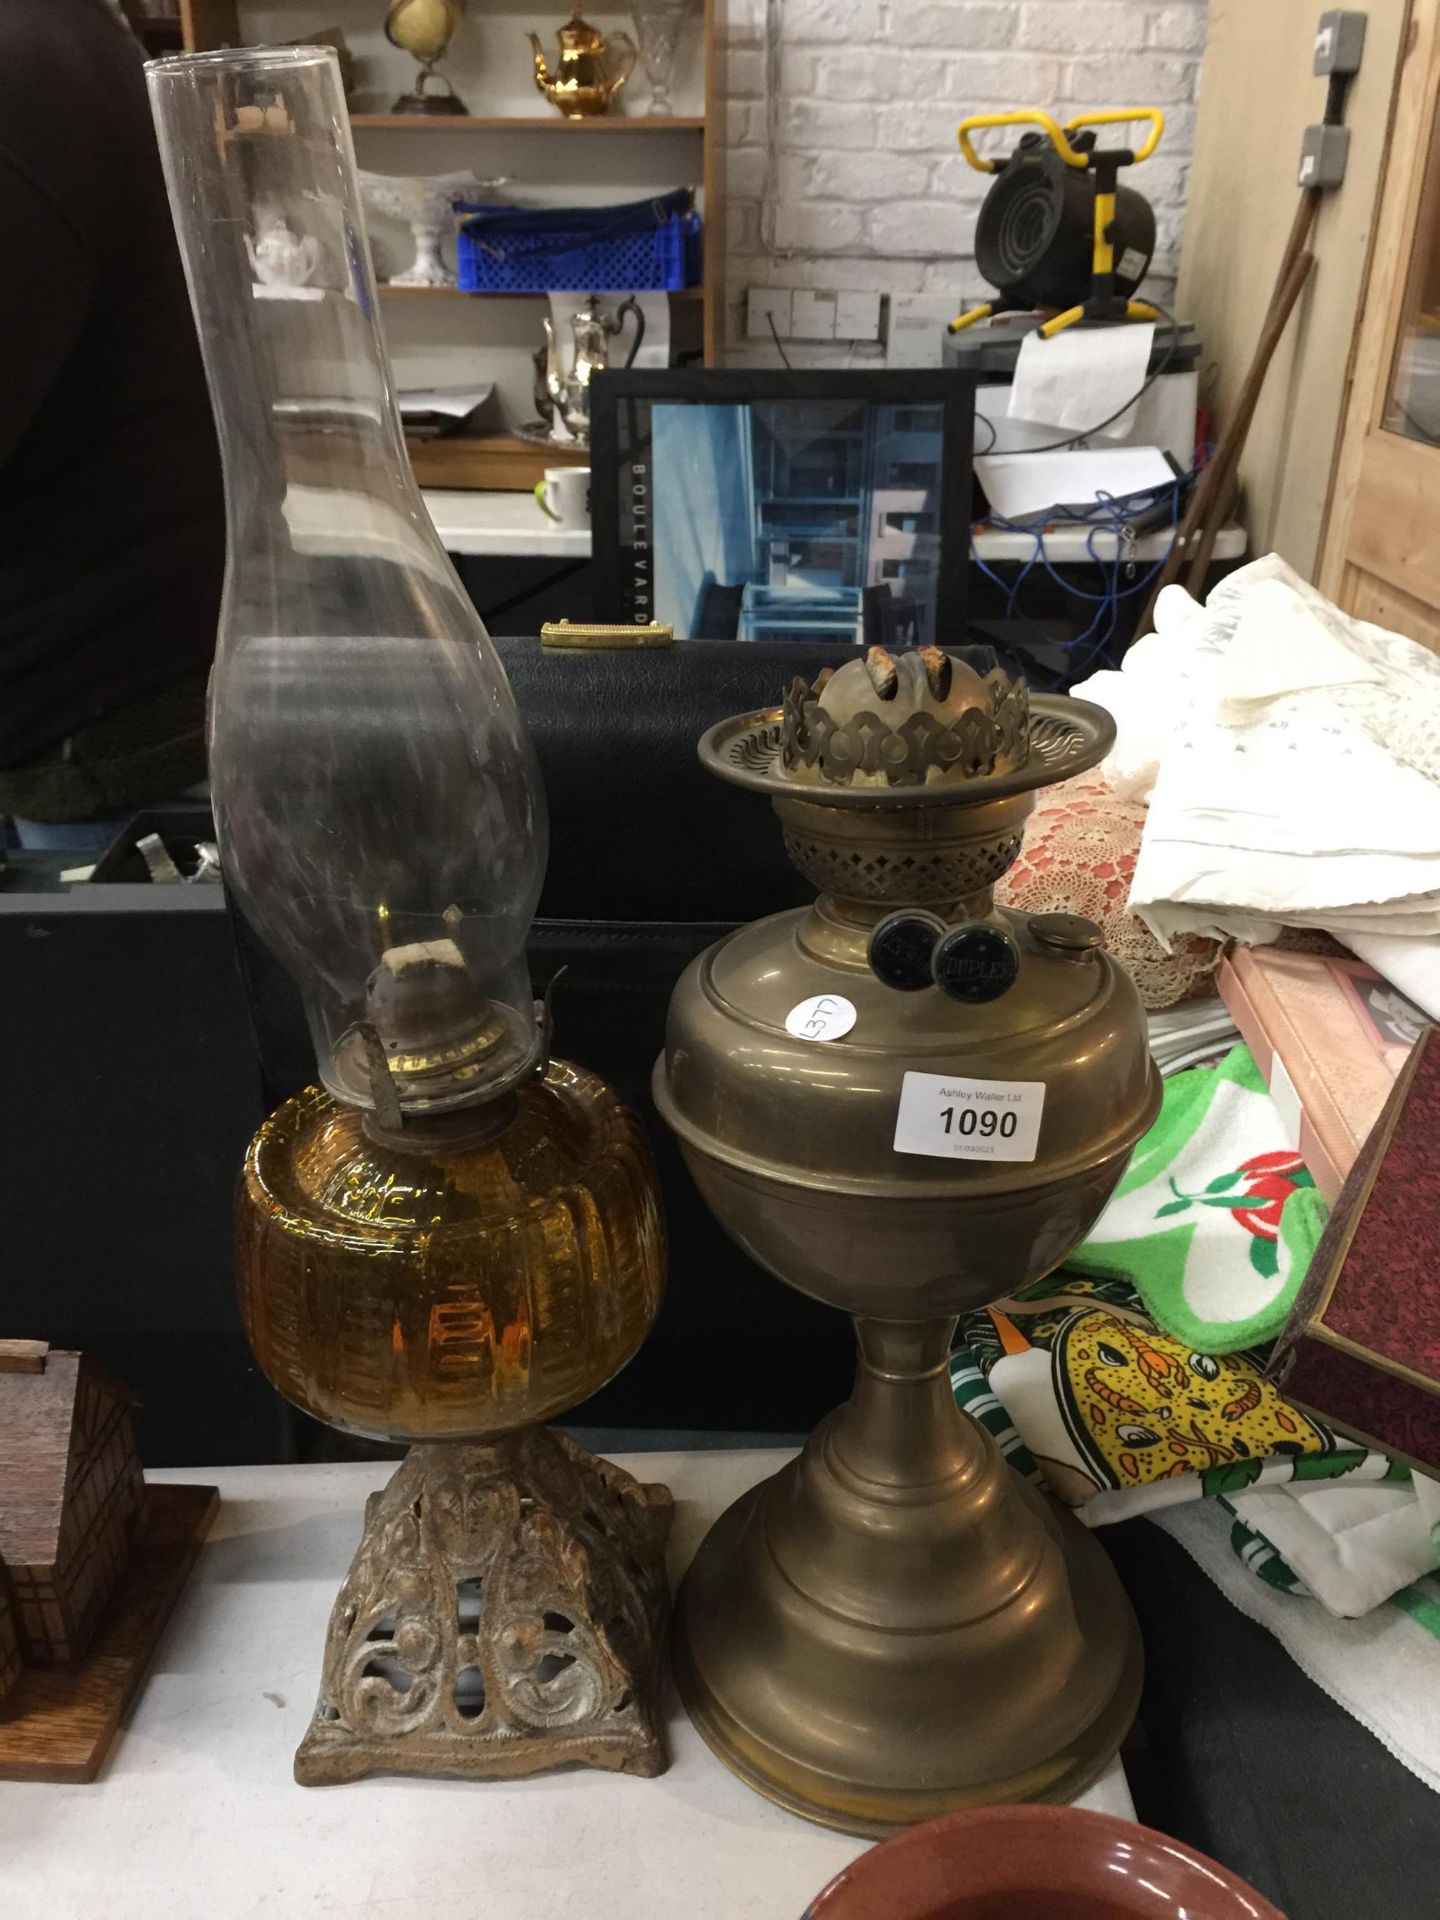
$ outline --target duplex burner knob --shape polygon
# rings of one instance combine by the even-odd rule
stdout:
[[[997,927],[981,924],[963,924],[946,933],[933,950],[932,967],[935,984],[953,1000],[977,1005],[998,998],[1014,984],[1019,972],[1019,952],[1012,938]]]
[[[935,984],[932,963],[937,944],[945,934],[945,923],[935,914],[908,908],[891,914],[877,924],[868,941],[868,958],[872,971],[883,984],[898,991],[917,991]]]
[[[895,990],[911,992],[935,985],[958,1002],[977,1004],[997,998],[1015,982],[1019,967],[1019,951],[1008,933],[992,925],[967,922],[948,928],[935,913],[906,909],[886,917],[875,927],[868,945],[868,960],[878,980]]]

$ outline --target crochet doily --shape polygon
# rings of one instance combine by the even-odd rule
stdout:
[[[1199,936],[1177,941],[1174,952],[1167,954],[1140,919],[1126,908],[1146,813],[1144,806],[1117,798],[1098,771],[1089,771],[1045,790],[1028,824],[1021,854],[995,887],[997,900],[1027,914],[1062,911],[1085,915],[1103,927],[1108,951],[1134,978],[1144,1007],[1153,1012],[1171,1007],[1205,987],[1219,962],[1220,944]]]

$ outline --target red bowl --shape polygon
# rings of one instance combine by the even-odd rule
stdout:
[[[976,1809],[941,1817],[888,1840],[845,1868],[815,1900],[804,1920],[1284,1920],[1277,1910],[1224,1868],[1158,1832],[1112,1816],[1070,1807],[1023,1805]]]

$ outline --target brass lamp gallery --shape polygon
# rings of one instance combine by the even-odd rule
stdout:
[[[991,1438],[954,1404],[946,1362],[957,1315],[996,1300],[1059,1266],[1095,1218],[1160,1102],[1138,997],[1091,923],[1068,915],[1024,916],[994,906],[991,886],[1016,856],[1035,790],[1098,762],[1114,734],[1108,715],[1080,701],[1028,696],[1024,684],[931,649],[894,658],[878,649],[791,691],[782,708],[734,717],[703,737],[700,756],[715,774],[771,799],[793,862],[822,891],[815,905],[742,927],[699,958],[676,986],[654,1094],[710,1207],[735,1240],[780,1279],[854,1316],[860,1361],[852,1400],[820,1426],[797,1461],[738,1501],[707,1535],[676,1600],[675,1663],[683,1700],[708,1742],[737,1773],[780,1804],[834,1827],[873,1834],[977,1802],[1073,1797],[1107,1766],[1135,1712],[1141,1675],[1137,1625],[1106,1557],[1080,1524],[1008,1470]]]
[[[237,1197],[239,1291],[246,1327],[261,1367],[296,1406],[349,1432],[412,1442],[406,1462],[368,1506],[362,1542],[331,1617],[318,1710],[295,1761],[302,1782],[338,1781],[378,1769],[511,1775],[570,1760],[652,1774],[665,1764],[656,1693],[670,1500],[535,1424],[568,1409],[625,1365],[653,1322],[664,1281],[664,1238],[652,1168],[635,1120],[603,1082],[550,1055],[524,960],[547,851],[544,800],[533,752],[499,661],[432,530],[406,460],[381,339],[343,99],[332,53],[293,49],[224,52],[153,63],[149,82],[221,438],[228,504],[229,566],[211,700],[211,773],[225,878],[243,913],[301,986],[322,1082],[274,1112],[250,1144]]]

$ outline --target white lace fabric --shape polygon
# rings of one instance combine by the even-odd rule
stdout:
[[[1201,607],[1179,588],[1167,588],[1156,607],[1156,631],[1132,648],[1120,673],[1100,673],[1074,691],[1114,712],[1119,734],[1104,771],[1121,794],[1150,802],[1129,900],[1164,946],[1195,933],[1269,943],[1286,925],[1326,929],[1440,1018],[1440,660],[1410,639],[1341,613],[1273,554],[1230,575]]]

